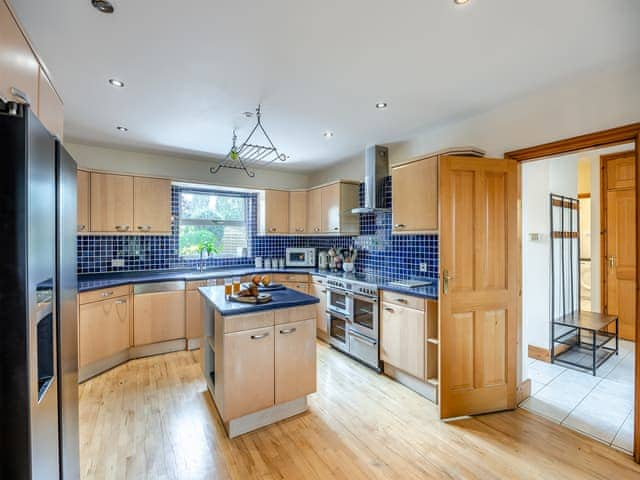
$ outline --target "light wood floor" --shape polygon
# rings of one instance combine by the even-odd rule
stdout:
[[[200,374],[197,352],[182,352],[132,361],[83,384],[80,388],[81,471],[84,478],[137,479],[292,479],[339,478],[352,480],[449,478],[464,479],[623,479],[640,478],[640,467],[628,456],[595,441],[522,410],[477,417],[446,424],[439,421],[435,407],[426,400],[400,385],[357,364],[323,344],[318,345],[318,392],[309,398],[310,410],[302,415],[232,440],[226,437]]]

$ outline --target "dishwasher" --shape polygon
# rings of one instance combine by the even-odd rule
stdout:
[[[184,340],[186,335],[185,318],[185,281],[168,281],[164,282],[145,283],[134,285],[133,307],[134,311],[133,343],[135,347],[177,340]]]

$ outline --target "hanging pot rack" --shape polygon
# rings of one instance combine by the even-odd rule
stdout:
[[[286,154],[280,153],[270,138],[263,126],[261,120],[261,104],[256,109],[256,114],[257,122],[243,143],[238,148],[236,131],[234,128],[233,135],[232,146],[228,154],[215,166],[210,168],[210,174],[216,174],[223,168],[242,170],[250,177],[255,177],[255,172],[249,168],[258,166],[263,167],[277,161],[285,162],[289,157]],[[252,138],[259,128],[269,144],[263,145],[254,141],[256,143],[250,143]]]

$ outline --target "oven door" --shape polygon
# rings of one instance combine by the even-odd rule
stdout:
[[[350,322],[348,318],[337,313],[327,312],[329,332],[329,343],[333,346],[345,352],[349,352],[349,343],[347,335]]]
[[[378,303],[376,298],[367,297],[354,294],[351,299],[352,303],[352,313],[351,318],[352,322],[351,329],[373,340],[378,340],[379,336],[378,313]]]
[[[351,319],[353,294],[339,289],[327,288],[327,309],[329,313],[335,313],[347,317],[350,321]]]

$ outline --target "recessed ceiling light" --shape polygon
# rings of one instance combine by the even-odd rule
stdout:
[[[325,131],[323,134],[324,137],[326,138],[330,138],[334,136],[334,132],[330,131]]]
[[[380,102],[376,103],[376,108],[379,109],[384,109],[388,107],[388,104],[385,102]]]
[[[101,12],[104,13],[110,14],[114,12],[114,8],[112,4],[107,0],[92,0],[91,2],[92,6]]]
[[[108,80],[109,82],[112,86],[121,88],[125,85],[123,81],[113,78],[112,78]]]
[[[456,5],[462,5],[468,3],[469,0],[453,0]]]
[[[127,132],[128,130],[128,128],[123,126],[118,126],[115,128],[121,132]]]

